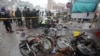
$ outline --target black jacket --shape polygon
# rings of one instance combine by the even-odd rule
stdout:
[[[22,15],[20,10],[16,10],[15,13],[16,17],[21,17]]]
[[[25,15],[27,16],[25,17],[31,17],[31,11],[27,10]]]
[[[7,18],[3,20],[3,23],[6,25],[10,25],[10,22],[8,18],[10,18],[10,16],[9,12],[5,11],[1,11],[3,12],[0,12],[1,14],[1,18]]]
[[[32,11],[31,14],[32,17],[35,17],[36,16],[36,12],[34,11]]]

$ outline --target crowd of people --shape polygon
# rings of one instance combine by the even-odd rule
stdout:
[[[32,11],[28,8],[25,7],[22,13],[23,15],[23,17],[25,17],[26,26],[29,30],[30,29],[30,25],[32,21],[32,28],[37,27],[39,16],[38,18],[39,14],[39,10],[37,10],[33,9]],[[30,20],[31,20],[31,21],[30,22]]]
[[[39,15],[40,11],[35,9],[31,10],[29,9],[31,8],[24,7],[23,12],[20,8],[16,8],[16,11],[12,11],[12,12],[4,7],[2,7],[0,11],[0,18],[2,19],[5,26],[6,31],[12,33],[13,32],[11,22],[12,24],[12,21],[16,22],[16,25],[19,27],[23,27],[24,25],[22,18],[26,19],[25,20],[26,25],[25,23],[25,25],[27,29],[36,28],[39,26],[43,26],[44,27],[46,23],[45,19],[40,18],[42,19],[39,24]],[[46,16],[51,16],[51,12],[49,11],[44,11],[46,12]],[[49,18],[50,20],[50,17],[46,17]],[[42,12],[42,14],[43,14],[43,13]],[[12,18],[13,18],[13,19],[12,20]],[[49,25],[49,24],[48,23],[48,25]]]

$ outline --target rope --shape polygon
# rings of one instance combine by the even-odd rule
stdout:
[[[46,17],[56,17],[54,16],[39,16],[35,17],[24,17],[25,18],[29,18],[33,19]],[[0,20],[11,19],[13,18],[0,18]],[[12,19],[18,19],[23,18],[21,17],[15,17]],[[64,17],[69,15],[59,15],[57,16],[61,16]]]

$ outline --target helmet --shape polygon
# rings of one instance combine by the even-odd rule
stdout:
[[[80,35],[81,34],[80,31],[74,31],[73,33],[73,37],[76,37]]]

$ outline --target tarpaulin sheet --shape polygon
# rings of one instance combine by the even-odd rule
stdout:
[[[73,5],[72,9],[72,13],[77,13],[90,12],[94,12],[96,8],[97,4],[97,0],[78,0],[74,2]]]

